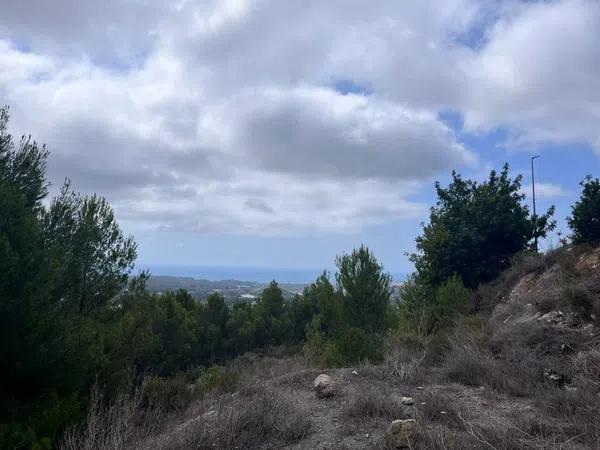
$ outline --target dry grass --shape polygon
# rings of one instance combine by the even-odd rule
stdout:
[[[121,393],[111,402],[106,404],[98,386],[94,386],[91,395],[90,406],[86,420],[81,426],[71,428],[66,432],[60,447],[69,450],[103,450],[127,448],[135,448],[131,443],[142,439],[149,434],[160,431],[164,416],[168,413],[161,407],[144,407],[144,391],[143,387],[135,390],[131,396],[125,392]]]
[[[188,434],[193,440],[187,440],[182,448],[179,444],[171,448],[226,449],[246,449],[268,447],[274,443],[278,445],[289,444],[300,441],[310,433],[312,424],[308,414],[298,408],[277,391],[263,389],[249,392],[229,407],[221,408],[217,414],[215,420],[211,420],[209,424],[199,423],[196,430],[189,430]]]
[[[356,420],[367,418],[383,418],[391,421],[397,419],[407,417],[407,412],[405,407],[395,398],[386,393],[384,389],[371,388],[358,390],[352,394],[351,398],[345,409],[345,415],[351,419]]]
[[[312,424],[308,413],[287,397],[285,389],[293,389],[298,380],[288,379],[289,373],[306,374],[311,370],[297,370],[303,366],[303,358],[278,359],[270,357],[262,357],[252,361],[236,361],[226,367],[215,367],[202,371],[196,383],[189,384],[188,377],[180,376],[169,379],[150,377],[131,394],[123,392],[110,402],[105,401],[97,387],[93,390],[91,408],[84,423],[69,430],[61,443],[61,448],[72,450],[139,449],[180,449],[184,448],[207,449],[232,449],[268,447],[274,443],[279,445],[297,442],[310,433]]]

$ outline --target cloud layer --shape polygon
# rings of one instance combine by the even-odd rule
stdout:
[[[12,127],[48,143],[52,153],[49,170],[55,184],[68,175],[82,192],[98,191],[114,203],[119,216],[135,226],[214,233],[263,235],[355,231],[370,225],[423,216],[425,206],[412,200],[423,182],[451,168],[478,167],[478,158],[438,116],[449,109],[463,114],[466,132],[477,133],[501,127],[508,131],[508,145],[516,147],[571,142],[600,147],[597,124],[600,113],[600,26],[600,6],[593,1],[573,0],[542,2],[451,0],[447,2],[329,1],[248,1],[242,0],[161,2],[124,0],[104,2],[58,0],[47,10],[28,0],[8,0],[0,17],[0,102],[12,104]]]

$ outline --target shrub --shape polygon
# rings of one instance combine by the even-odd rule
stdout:
[[[422,397],[419,405],[417,405],[417,414],[420,421],[425,423],[432,422],[442,423],[447,426],[452,426],[456,427],[461,424],[459,417],[459,411],[455,405],[456,401],[438,393],[429,393]]]
[[[198,424],[204,428],[201,433],[196,433],[194,445],[188,445],[187,448],[211,449],[215,448],[224,449],[240,449],[263,448],[268,441],[275,441],[279,444],[291,444],[304,438],[311,431],[312,423],[307,413],[273,390],[254,389],[246,392],[245,396],[232,408],[222,409],[213,424]]]
[[[368,388],[370,389],[359,389],[354,392],[352,398],[346,406],[345,414],[352,419],[375,418],[382,418],[390,420],[394,420],[405,416],[404,408],[401,403],[389,395],[382,389]]]
[[[441,326],[445,326],[453,324],[458,315],[468,312],[469,306],[470,291],[464,286],[459,276],[455,275],[450,278],[436,290],[435,297],[435,303],[433,307],[433,314],[437,322]]]
[[[196,382],[196,388],[199,394],[204,394],[214,390],[217,390],[223,392],[231,392],[237,387],[239,379],[239,372],[234,368],[214,366],[206,369],[200,376]]]
[[[194,391],[193,386],[189,385],[183,376],[179,375],[171,378],[149,377],[144,380],[142,390],[142,403],[144,407],[152,409],[158,409],[167,412],[184,410],[197,396]]]
[[[573,441],[586,446],[586,448],[595,448],[600,440],[600,402],[598,402],[598,396],[600,393],[597,385],[591,383],[578,386],[577,390],[563,390],[555,389],[551,391],[545,391],[536,397],[536,403],[542,410],[552,417],[562,420],[564,429],[573,437]]]

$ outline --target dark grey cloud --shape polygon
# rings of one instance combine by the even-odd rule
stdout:
[[[256,165],[265,169],[303,175],[359,178],[424,179],[446,168],[475,162],[475,156],[458,143],[451,130],[430,114],[417,113],[387,102],[374,98],[351,95],[341,98],[340,94],[325,90],[300,90],[289,92],[267,93],[246,98],[239,103],[249,105],[249,110],[241,114],[239,143],[245,143]]]
[[[274,211],[264,200],[255,198],[251,198],[246,200],[245,204],[248,208],[261,212],[270,214],[274,213]]]

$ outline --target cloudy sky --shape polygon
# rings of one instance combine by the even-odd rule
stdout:
[[[598,176],[600,160],[600,2],[580,0],[541,1],[447,0],[392,1],[386,0],[103,0],[3,0],[0,16],[0,104],[11,105],[11,131],[31,134],[50,148],[49,176],[56,189],[67,176],[81,193],[98,192],[111,201],[124,228],[140,242],[140,266],[171,265],[319,268],[330,266],[335,254],[366,242],[392,273],[411,270],[406,256],[434,198],[433,181],[447,179],[452,168],[477,179],[508,160],[515,174],[523,172],[528,190],[530,155],[542,155],[536,162],[540,208],[556,204],[560,229],[578,192],[578,183],[588,172]]]

